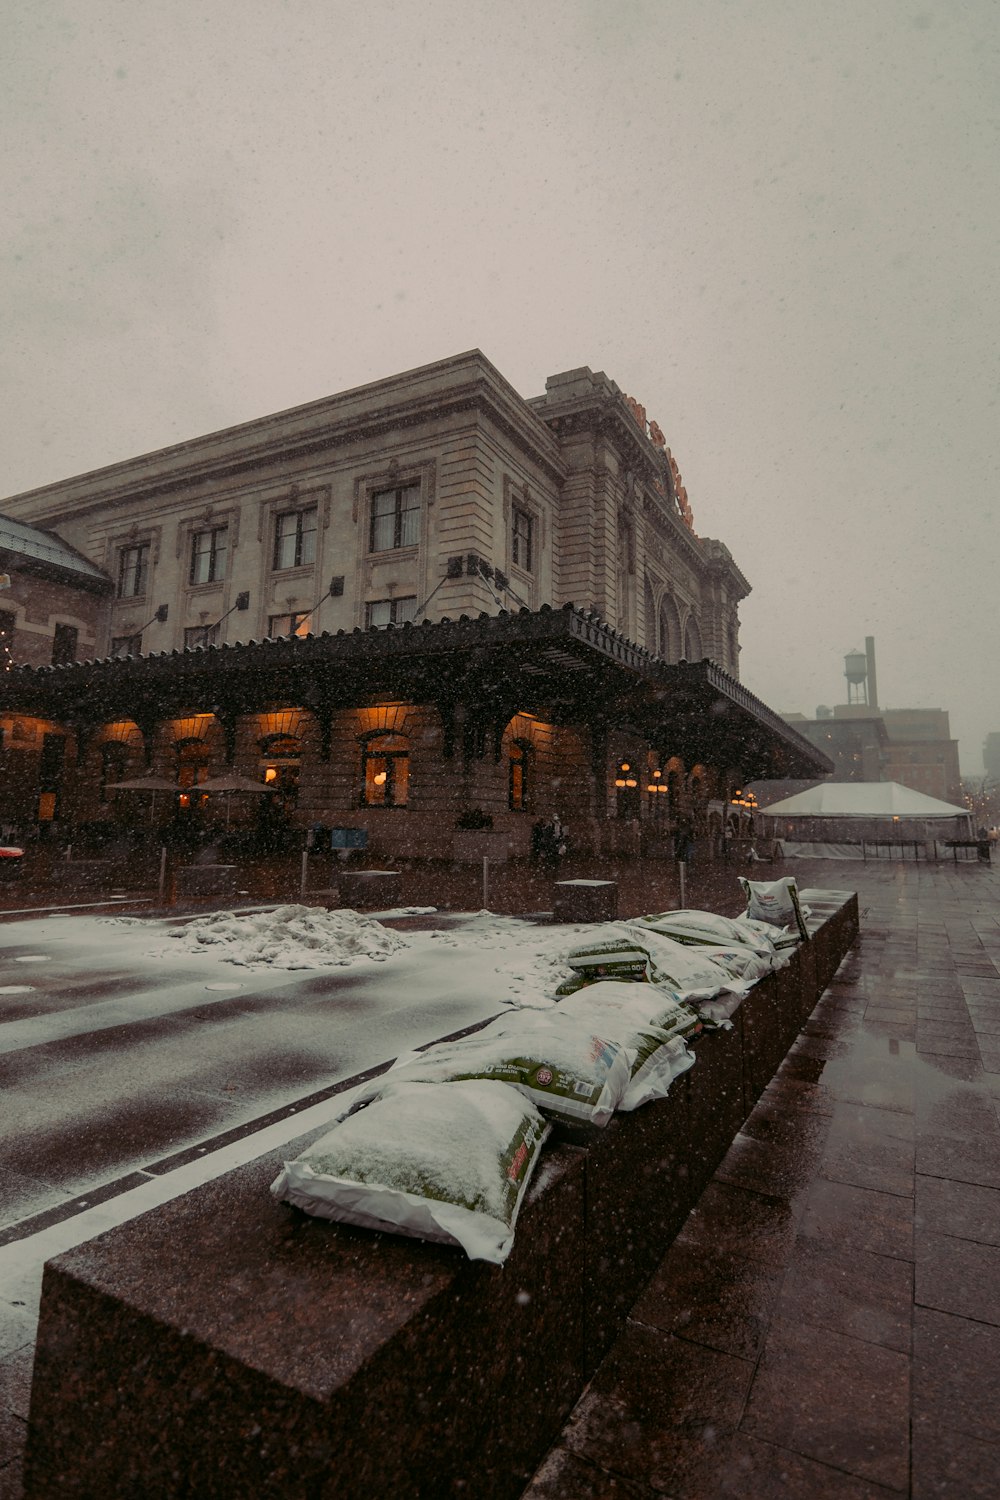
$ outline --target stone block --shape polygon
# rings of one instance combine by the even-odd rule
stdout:
[[[338,877],[339,900],[342,907],[360,910],[384,910],[398,905],[401,880],[399,872],[382,870],[343,870]]]
[[[554,914],[555,921],[566,923],[613,921],[618,918],[618,885],[616,881],[579,879],[555,882]]]
[[[587,1150],[586,1177],[585,1356],[588,1377],[593,1373],[620,1331],[631,1306],[663,1257],[694,1202],[689,1165],[690,1148],[688,1095],[682,1079],[676,1080],[666,1099],[614,1117]]]
[[[801,975],[801,964],[797,956],[788,967],[773,972],[754,987],[745,998],[739,1012],[744,1038],[744,1086],[746,1113],[750,1112],[782,1061],[800,1028],[798,987]]]
[[[697,1063],[677,1082],[685,1085],[688,1095],[690,1144],[688,1154],[689,1192],[692,1205],[700,1195],[727,1151],[749,1112],[745,1097],[744,1074],[744,1038],[741,1006],[734,1016],[732,1028],[705,1032],[691,1044]]]

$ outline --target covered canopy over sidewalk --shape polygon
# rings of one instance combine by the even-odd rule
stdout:
[[[532,713],[558,725],[585,725],[598,737],[616,728],[630,728],[684,759],[739,766],[744,777],[819,776],[831,770],[827,758],[731,676],[709,660],[670,665],[631,643],[594,614],[569,605],[559,610],[548,608],[373,630],[271,640],[45,668],[14,667],[6,676],[8,710],[45,715],[83,731],[109,719],[130,718],[148,738],[153,724],[165,718],[209,709],[226,726],[239,714],[294,703],[315,713],[327,737],[334,712],[380,697],[435,706],[445,726],[445,755],[459,751],[469,758],[497,748],[506,725],[516,713]]]

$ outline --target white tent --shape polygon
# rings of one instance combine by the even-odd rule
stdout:
[[[762,810],[769,816],[783,817],[870,818],[906,818],[929,819],[969,817],[967,809],[929,796],[895,782],[824,782],[793,796],[772,804]]]
[[[969,811],[897,783],[824,782],[762,808],[757,820],[768,839],[780,842],[786,855],[805,857],[937,857],[940,845],[971,840],[973,835]]]

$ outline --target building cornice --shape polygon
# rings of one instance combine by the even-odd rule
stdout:
[[[390,378],[149,453],[57,483],[11,497],[3,506],[14,517],[58,523],[65,518],[152,498],[329,455],[353,444],[361,444],[457,414],[472,413],[491,421],[558,486],[566,476],[558,445],[546,426],[480,351],[473,351]]]

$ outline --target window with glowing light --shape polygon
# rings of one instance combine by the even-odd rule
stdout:
[[[262,779],[265,785],[275,793],[274,805],[289,814],[298,803],[301,756],[301,742],[298,736],[279,733],[267,736],[260,742]]]
[[[270,639],[279,638],[302,637],[307,636],[311,630],[311,611],[301,611],[278,615],[269,616],[268,634]]]
[[[371,735],[362,743],[361,792],[361,805],[375,807],[404,807],[408,802],[409,769],[409,742],[404,736],[393,733]]]
[[[511,810],[524,811],[529,807],[530,791],[530,762],[531,746],[527,741],[516,739],[511,743],[508,767],[508,805]]]
[[[197,792],[198,785],[208,779],[209,769],[209,756],[207,743],[199,738],[189,738],[176,743],[175,748],[177,759],[178,810],[183,815],[188,815],[204,809],[208,802],[208,794]]]

